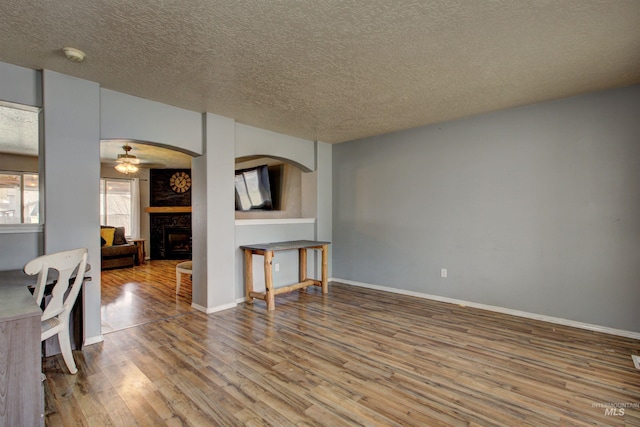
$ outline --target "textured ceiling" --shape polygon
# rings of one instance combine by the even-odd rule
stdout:
[[[98,82],[103,87],[200,112],[207,111],[229,117],[246,124],[307,139],[335,143],[456,118],[593,91],[640,83],[640,0],[349,0],[278,1],[178,0],[63,0],[59,1],[3,0],[0,4],[0,61],[37,69],[44,68]],[[88,55],[80,65],[64,59],[62,46],[78,47]]]

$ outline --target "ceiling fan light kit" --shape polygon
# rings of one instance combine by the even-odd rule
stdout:
[[[139,168],[137,165],[140,163],[136,156],[128,154],[132,149],[132,147],[128,145],[125,145],[122,147],[125,152],[124,154],[119,154],[116,162],[118,163],[114,168],[119,172],[125,174],[129,174],[138,172]]]

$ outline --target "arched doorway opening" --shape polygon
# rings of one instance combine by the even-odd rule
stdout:
[[[101,168],[100,175],[100,215],[101,233],[108,228],[124,229],[124,246],[121,241],[111,241],[111,247],[101,246],[101,325],[103,334],[154,321],[192,311],[191,283],[188,277],[183,279],[179,294],[175,292],[175,265],[191,258],[191,188],[194,183],[191,179],[191,161],[194,154],[168,146],[151,142],[121,139],[101,140],[100,147]],[[125,155],[135,157],[134,162],[139,170],[129,173],[118,172],[115,167]]]

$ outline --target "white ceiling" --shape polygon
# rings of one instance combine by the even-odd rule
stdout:
[[[103,87],[200,112],[206,111],[234,118],[239,122],[307,139],[335,143],[505,108],[594,91],[640,83],[640,0],[282,0],[278,1],[176,0],[45,1],[25,0],[3,0],[0,4],[0,61],[35,69],[44,68],[97,82]],[[88,55],[81,65],[65,60],[61,47],[76,46]]]

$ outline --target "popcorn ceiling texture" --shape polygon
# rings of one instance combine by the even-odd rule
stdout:
[[[335,143],[529,103],[640,83],[640,0],[515,0],[503,1],[363,0],[263,1],[163,0],[58,1],[4,0],[0,4],[0,61],[37,69],[44,68],[100,83],[102,87],[200,112],[206,111],[233,118],[239,122],[307,139]],[[77,47],[88,54],[84,64],[67,62],[60,50],[65,46]]]

